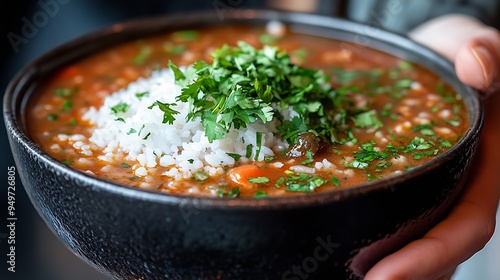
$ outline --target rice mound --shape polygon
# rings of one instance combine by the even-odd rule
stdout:
[[[246,128],[233,129],[222,139],[209,142],[199,118],[186,123],[186,117],[190,104],[176,101],[175,97],[181,93],[181,87],[175,84],[174,75],[170,67],[153,72],[149,78],[141,78],[129,84],[126,88],[113,93],[105,98],[104,103],[99,109],[91,107],[82,117],[95,127],[89,140],[102,149],[102,154],[109,159],[118,160],[117,155],[126,154],[125,160],[137,162],[140,166],[135,170],[136,175],[146,176],[149,168],[154,168],[159,165],[167,168],[163,175],[171,176],[177,180],[191,177],[195,172],[204,170],[208,175],[222,174],[225,166],[234,166],[235,158],[227,154],[236,154],[240,156],[239,162],[261,161],[268,156],[272,156],[286,148],[287,144],[275,135],[277,126],[280,122],[276,118],[265,124],[260,120],[252,124],[248,124]],[[177,103],[172,108],[180,113],[175,116],[175,120],[172,125],[162,123],[163,113],[158,106],[148,109],[156,100],[165,103]],[[111,108],[121,102],[127,103],[129,107],[127,111],[114,114]],[[291,109],[280,112],[286,120],[298,114]],[[263,133],[259,155],[256,159],[258,147],[256,141],[256,132]],[[247,146],[251,145],[251,155],[247,158]],[[141,97],[136,95],[145,92],[150,93]]]

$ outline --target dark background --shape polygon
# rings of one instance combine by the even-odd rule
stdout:
[[[228,0],[178,1],[84,0],[43,0],[44,3],[50,2],[58,6],[42,26],[31,31],[32,35],[26,42],[13,47],[7,35],[12,33],[22,36],[25,20],[32,22],[44,8],[36,1],[17,0],[15,1],[4,1],[0,7],[0,91],[3,95],[8,83],[20,69],[32,60],[56,46],[64,42],[117,22],[139,17],[194,10],[207,10],[216,13],[216,9],[233,8],[254,8],[263,6],[266,0]],[[18,177],[17,179],[16,198],[16,273],[8,273],[6,260],[8,230],[5,225],[7,210],[7,168],[14,165],[3,123],[3,117],[1,117],[0,133],[0,210],[0,279],[22,280],[27,279],[53,280],[109,279],[81,261],[61,244],[44,224],[30,203]],[[328,9],[322,9],[321,12],[327,13]]]

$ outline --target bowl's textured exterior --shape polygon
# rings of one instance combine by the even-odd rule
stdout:
[[[363,34],[365,26],[341,20],[311,15],[245,10],[237,10],[226,14],[222,23],[216,13],[204,13],[147,19],[114,26],[68,43],[43,56],[25,68],[10,84],[4,100],[4,115],[12,151],[24,186],[32,202],[47,224],[71,250],[91,265],[114,278],[135,279],[356,279],[382,257],[423,234],[446,214],[461,193],[477,147],[482,121],[482,109],[475,92],[459,83],[452,66],[444,59],[431,51],[401,36],[372,28],[373,34]],[[304,32],[350,41],[358,48],[373,47],[418,63],[434,71],[453,86],[463,97],[470,112],[470,127],[463,140],[455,147],[432,162],[394,178],[377,181],[355,188],[305,196],[274,198],[259,200],[221,200],[206,198],[193,198],[156,193],[116,185],[95,179],[54,160],[29,139],[23,114],[26,102],[35,86],[56,70],[68,63],[103,48],[133,38],[171,29],[202,24],[227,24],[235,22],[260,24],[270,19],[279,19]]]

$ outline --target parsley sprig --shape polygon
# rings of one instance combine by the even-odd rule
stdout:
[[[264,123],[269,122],[275,117],[283,122],[278,129],[282,139],[293,143],[301,132],[312,131],[331,142],[335,139],[333,135],[335,126],[334,115],[330,112],[335,109],[343,110],[339,103],[338,92],[329,85],[327,76],[320,70],[307,69],[291,63],[289,55],[273,47],[265,46],[259,50],[244,42],[239,42],[237,47],[224,46],[214,51],[212,65],[200,60],[183,72],[170,61],[169,65],[174,73],[176,82],[184,87],[177,101],[189,102],[190,109],[186,119],[189,121],[199,117],[204,128],[209,141],[223,138],[231,128],[238,129],[260,120]],[[291,107],[300,115],[290,120],[284,120],[278,109],[284,109]]]

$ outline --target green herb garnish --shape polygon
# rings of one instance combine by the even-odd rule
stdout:
[[[175,120],[174,115],[179,114],[179,112],[170,108],[172,106],[176,106],[176,104],[174,103],[163,103],[159,101],[155,102],[147,108],[152,109],[153,107],[158,106],[160,110],[164,112],[162,123],[164,123],[173,124],[174,120]]]
[[[381,127],[384,125],[383,124],[377,116],[375,109],[367,112],[361,113],[353,117],[353,120],[356,126],[362,128],[372,128],[376,129]]]
[[[361,145],[360,150],[361,148],[361,151],[355,153],[355,160],[354,160],[347,165],[347,167],[362,169],[364,169],[368,167],[370,163],[374,161],[375,160],[383,160],[389,158],[389,154],[388,154],[384,152],[379,152],[375,151],[374,144],[373,142],[369,142],[371,143],[366,143]]]
[[[53,113],[51,113],[47,115],[47,120],[52,121],[54,121],[58,119],[58,115]]]
[[[147,92],[143,92],[137,93],[134,95],[140,100],[144,97],[145,97],[149,96],[149,92],[145,91]]]
[[[199,37],[199,33],[197,31],[193,30],[180,30],[182,31],[177,31],[173,33],[171,35],[174,40],[183,41],[194,41]]]
[[[312,131],[331,142],[335,139],[335,112],[343,112],[341,99],[336,98],[341,94],[330,87],[326,74],[321,71],[299,67],[290,62],[290,57],[276,48],[266,46],[262,49],[258,50],[243,42],[239,42],[237,47],[224,46],[213,52],[213,64],[208,64],[202,61],[197,62],[183,72],[170,61],[169,65],[174,73],[176,82],[184,86],[181,95],[177,97],[178,101],[189,102],[191,109],[187,116],[188,121],[199,117],[209,141],[223,138],[230,129],[238,129],[260,120],[264,123],[271,121],[276,116],[279,120],[281,116],[274,110],[292,107],[300,115],[295,120],[283,121],[279,128],[280,137],[292,144],[301,132]]]
[[[235,187],[233,188],[229,191],[227,195],[231,198],[235,198],[239,197],[241,193],[239,187]]]
[[[117,115],[120,113],[126,113],[130,107],[130,105],[122,101],[115,105],[116,106],[111,107],[112,114]]]
[[[125,134],[129,135],[137,132],[134,128],[130,128],[130,130]]]
[[[226,153],[227,155],[231,157],[236,161],[238,161],[242,156],[238,154],[232,153]]]
[[[194,173],[193,177],[196,181],[203,182],[209,178],[209,177],[206,173],[202,171],[197,171],[199,172]]]
[[[142,46],[138,55],[134,57],[134,63],[138,65],[140,65],[144,64],[149,57],[151,55],[152,51],[151,47],[147,46]]]
[[[181,44],[174,44],[170,42],[166,42],[163,46],[165,50],[166,51],[171,54],[175,55],[179,55],[180,54],[186,50],[186,46]]]
[[[254,195],[254,198],[263,198],[267,197],[267,196],[266,192],[262,190],[258,190]]]
[[[339,187],[340,185],[340,181],[339,179],[335,177],[331,177],[331,181],[334,186]]]
[[[64,100],[63,105],[62,111],[65,112],[69,112],[72,107],[72,102],[69,100]]]

